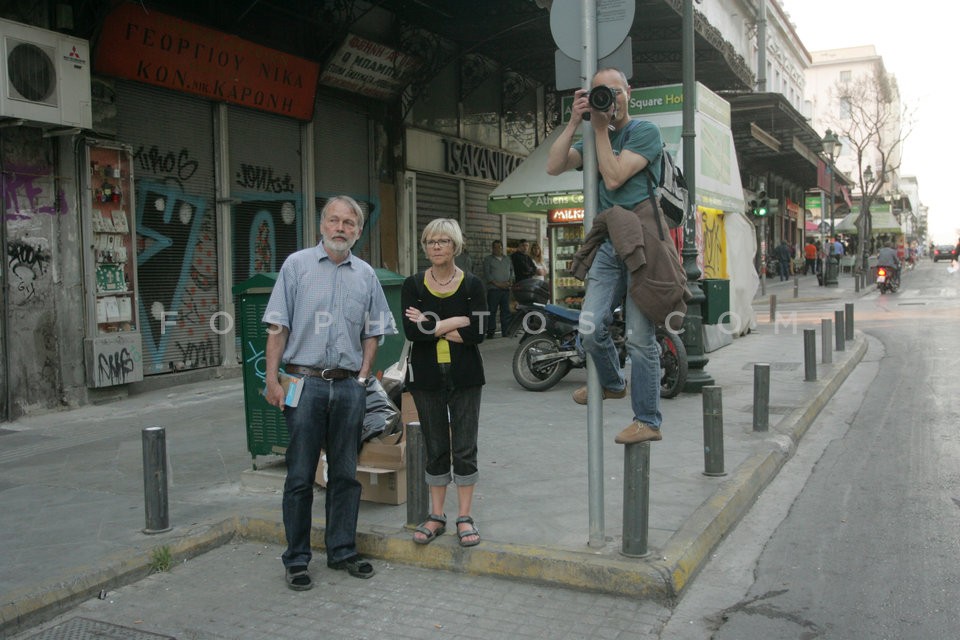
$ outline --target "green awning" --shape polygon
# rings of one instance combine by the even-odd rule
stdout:
[[[894,216],[888,211],[875,211],[871,213],[872,231],[872,235],[889,234],[898,234],[902,233],[902,229]],[[859,231],[856,225],[857,218],[861,212],[850,212],[835,228],[836,232],[851,235],[858,235]]]
[[[582,173],[578,171],[570,171],[557,176],[550,176],[545,172],[550,148],[554,141],[563,131],[563,127],[557,127],[506,179],[491,192],[487,204],[487,212],[500,214],[522,212],[536,212],[546,214],[550,209],[583,208],[583,184]]]

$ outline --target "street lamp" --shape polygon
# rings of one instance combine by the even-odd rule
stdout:
[[[862,261],[860,267],[864,271],[868,268],[869,260],[869,239],[867,236],[872,233],[871,214],[871,205],[869,197],[870,192],[875,179],[871,166],[869,164],[863,172],[863,177],[865,185],[865,192],[861,194],[861,205],[862,211],[861,216],[860,227],[861,227],[859,240],[861,249]]]
[[[829,159],[829,163],[828,170],[830,174],[829,206],[830,226],[830,235],[831,239],[827,253],[827,264],[825,265],[823,281],[824,285],[837,283],[836,272],[839,265],[833,265],[834,242],[833,244],[834,231],[834,160],[840,151],[841,145],[840,141],[834,133],[828,128],[822,142],[824,151],[827,155]]]

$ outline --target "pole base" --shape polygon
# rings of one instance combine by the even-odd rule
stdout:
[[[171,531],[173,527],[167,527],[163,529],[148,529],[146,528],[142,529],[142,533],[149,535],[159,534]]]
[[[725,476],[728,474],[725,472],[709,472],[705,471],[704,470],[703,475],[710,477],[720,477]]]

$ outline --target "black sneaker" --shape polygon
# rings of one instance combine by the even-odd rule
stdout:
[[[366,579],[373,577],[375,573],[373,566],[359,555],[356,555],[339,561],[327,563],[328,567],[335,570],[345,570],[352,576],[357,578]]]
[[[289,588],[293,590],[301,591],[305,591],[312,588],[312,580],[308,572],[306,565],[294,565],[286,568],[286,581]]]

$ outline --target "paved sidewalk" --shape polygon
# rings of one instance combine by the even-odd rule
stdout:
[[[510,360],[517,342],[498,338],[482,345],[488,378],[481,414],[479,482],[473,512],[484,541],[473,549],[460,549],[454,535],[446,535],[426,547],[412,544],[406,524],[406,507],[361,503],[359,547],[380,568],[415,567],[514,579],[667,602],[675,598],[790,455],[803,433],[866,351],[866,339],[860,334],[827,364],[819,364],[817,382],[803,382],[803,328],[820,329],[820,318],[832,318],[832,312],[801,313],[795,328],[765,322],[764,299],[756,299],[759,329],[708,355],[707,372],[723,390],[725,477],[704,476],[702,395],[689,393],[663,402],[665,440],[651,445],[649,556],[640,560],[620,555],[624,450],[612,438],[631,418],[628,400],[604,403],[604,547],[589,548],[586,408],[573,403],[569,394],[586,379],[585,370],[574,370],[555,389],[542,393],[525,392],[513,379]],[[246,540],[265,544],[272,559],[266,584],[286,595],[278,553],[283,541],[279,484],[264,473],[263,489],[253,490],[242,479],[253,466],[246,449],[242,384],[239,376],[146,393],[111,404],[28,418],[0,426],[0,534],[4,541],[0,571],[0,638],[29,629],[104,591],[140,580],[150,573],[151,554],[160,546],[170,547],[175,565],[216,548],[226,577],[264,569],[249,553],[224,554],[225,544]],[[150,425],[165,426],[169,471],[170,532],[145,536],[141,430]],[[186,600],[172,594],[185,589],[191,574],[178,567],[158,579],[168,585],[170,605],[185,615],[217,609],[235,597],[227,586],[243,589],[243,581],[214,585]],[[770,432],[757,434],[752,428],[753,363],[771,363]],[[853,282],[849,277],[807,299],[853,301]],[[311,571],[325,582],[339,580],[323,566],[321,551]],[[315,504],[315,541],[322,542],[322,494]],[[455,513],[454,491],[446,513]]]

